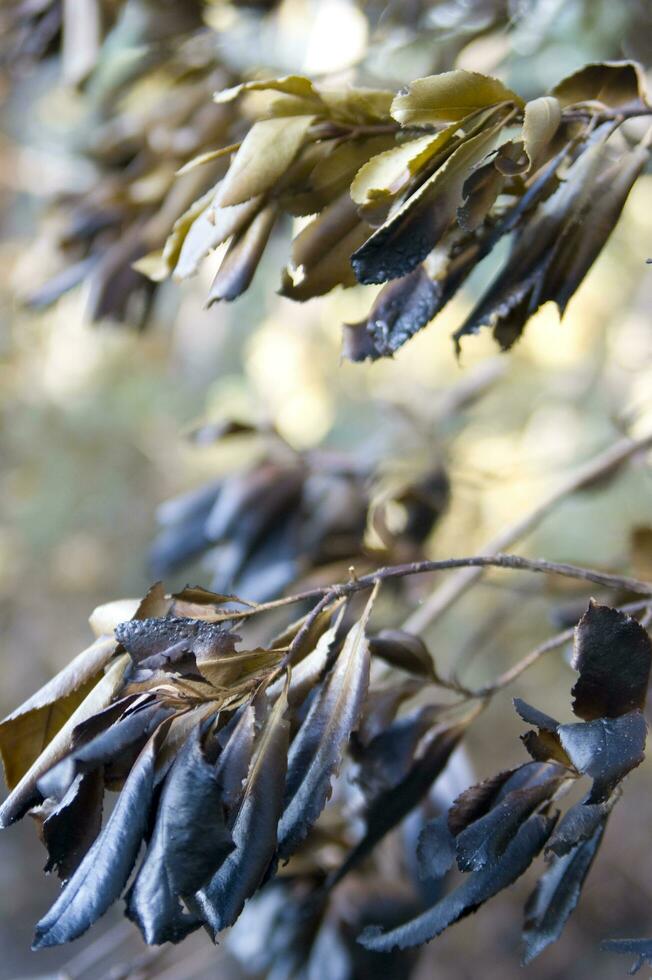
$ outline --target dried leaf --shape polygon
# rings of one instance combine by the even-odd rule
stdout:
[[[451,869],[455,860],[456,851],[455,846],[455,839],[448,826],[447,814],[443,814],[426,824],[420,833],[417,848],[417,858],[419,865],[419,876],[421,880],[440,879]]]
[[[551,94],[557,98],[563,107],[573,104],[587,102],[599,102],[612,109],[647,105],[645,76],[640,65],[632,61],[615,61],[587,64],[558,83],[553,89]]]
[[[615,718],[602,718],[587,722],[559,726],[558,732],[562,745],[576,769],[594,780],[589,802],[598,803],[607,799],[616,785],[629,772],[643,761],[647,728],[642,712],[635,711]]]
[[[372,657],[378,657],[392,666],[409,673],[435,681],[436,675],[433,658],[422,639],[415,635],[404,630],[396,629],[385,629],[369,638],[369,646]]]
[[[194,894],[217,870],[234,846],[225,824],[220,786],[215,769],[206,759],[201,745],[200,730],[196,728],[186,742],[173,764],[164,784],[158,807],[155,828],[144,859],[137,876],[127,895],[127,916],[137,924],[148,944],[180,941],[201,924],[200,920],[182,910],[179,899]]]
[[[362,617],[349,631],[334,666],[326,678],[290,748],[283,814],[279,824],[279,856],[287,859],[300,844],[321,812],[331,794],[331,779],[339,768],[346,743],[358,723],[367,689],[369,677],[369,649],[366,628],[375,595],[375,590],[368,602]]]
[[[391,114],[403,126],[415,126],[457,121],[484,108],[506,102],[522,107],[523,103],[521,98],[502,84],[498,79],[473,72],[458,69],[415,80],[410,83],[405,94],[399,94],[392,103]]]
[[[629,973],[634,974],[638,972],[645,963],[652,965],[652,939],[618,939],[616,940],[606,940],[601,943],[601,948],[603,951],[636,956],[636,959]]]
[[[582,888],[602,839],[606,821],[603,820],[588,839],[578,845],[562,857],[555,857],[547,871],[542,875],[527,902],[525,910],[524,943],[523,964],[527,965],[548,946],[559,938],[568,919],[579,900]]]
[[[576,627],[573,666],[580,675],[572,690],[574,714],[587,721],[605,717],[612,718],[644,707],[652,660],[652,644],[646,630],[634,619],[619,611],[591,601],[589,608]]]
[[[237,205],[266,192],[282,177],[299,152],[306,139],[308,130],[314,120],[314,115],[297,115],[299,116],[266,119],[255,122],[244,139],[219,190],[217,201],[220,207]]]
[[[558,99],[553,96],[545,96],[526,103],[524,112],[523,137],[526,152],[532,168],[538,166],[542,160],[545,152],[558,129],[561,121],[561,107]]]
[[[35,950],[71,941],[84,933],[110,906],[119,896],[126,883],[136,859],[148,821],[154,783],[154,766],[157,750],[163,733],[160,729],[144,748],[132,770],[105,827],[49,911],[37,924],[33,946]]]
[[[232,301],[242,294],[250,285],[270,236],[278,215],[277,205],[268,205],[260,210],[246,228],[232,240],[211,286],[207,299],[207,307],[220,300]]]
[[[42,688],[0,723],[0,747],[7,786],[10,790],[15,787],[79,706],[87,697],[101,678],[101,672],[116,651],[116,641],[111,637],[102,637],[76,657]]]
[[[151,668],[172,662],[187,654],[208,658],[228,655],[234,652],[236,643],[239,637],[220,625],[182,617],[173,617],[165,618],[153,617],[141,620],[131,620],[116,627],[116,637],[128,652],[136,664],[145,664]]]
[[[363,205],[378,198],[391,197],[397,194],[411,177],[427,164],[429,160],[447,144],[455,132],[457,126],[449,126],[439,133],[415,138],[374,156],[359,169],[350,187],[350,195],[357,204]]]
[[[47,872],[55,871],[64,881],[70,878],[79,865],[101,830],[104,787],[102,770],[98,769],[92,773],[80,774],[76,779],[63,799],[55,807],[45,811],[40,833],[49,855],[45,870]]]
[[[554,821],[536,814],[527,819],[509,844],[498,862],[470,875],[456,888],[431,908],[416,918],[388,932],[383,932],[379,926],[367,926],[358,939],[365,948],[379,952],[385,952],[395,948],[406,949],[430,941],[460,919],[473,912],[489,899],[518,879],[527,869],[534,858],[543,847],[551,831]]]
[[[233,923],[241,912],[245,902],[258,888],[274,856],[277,842],[277,826],[283,807],[283,790],[286,772],[289,725],[286,715],[288,705],[286,693],[276,701],[271,710],[254,756],[240,806],[231,830],[232,837],[236,846],[207,885],[199,891],[190,907],[198,910],[214,934]]]

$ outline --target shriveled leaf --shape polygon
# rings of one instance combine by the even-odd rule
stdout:
[[[652,965],[652,939],[615,939],[611,940],[604,940],[601,944],[602,951],[635,956],[636,959],[629,973],[634,974],[638,972],[644,964]]]
[[[557,98],[563,107],[573,104],[587,102],[599,102],[612,109],[641,106],[646,106],[646,87],[645,76],[640,65],[632,61],[613,61],[587,64],[558,83],[552,90],[551,94]]]
[[[200,730],[196,728],[184,745],[166,778],[158,807],[155,828],[144,859],[137,876],[127,895],[127,916],[137,924],[148,944],[178,942],[201,924],[201,920],[183,910],[179,898],[192,895],[213,875],[234,846],[225,824],[221,790],[215,767],[207,761],[201,745]]]
[[[131,620],[116,627],[116,637],[132,657],[135,663],[153,668],[173,663],[182,657],[189,654],[206,658],[223,656],[234,652],[237,636],[220,625],[182,617],[154,618],[140,620]]]
[[[221,300],[232,301],[242,294],[251,283],[277,218],[278,212],[276,205],[268,205],[260,210],[249,224],[231,243],[210,288],[207,300],[207,306]]]
[[[263,201],[261,196],[256,196],[241,204],[230,207],[214,207],[216,192],[214,189],[204,202],[205,206],[189,227],[172,268],[174,278],[179,281],[196,275],[203,259],[213,250],[233,236],[243,233],[247,229],[262,207]]]
[[[350,187],[350,194],[354,201],[361,205],[378,198],[395,195],[413,175],[417,173],[433,156],[443,148],[453,135],[456,127],[448,126],[440,133],[418,137],[373,156],[357,173]]]
[[[369,643],[371,655],[380,658],[392,666],[412,674],[435,681],[436,676],[433,658],[422,639],[414,634],[398,629],[385,629],[369,638]]]
[[[443,814],[426,824],[421,831],[417,846],[417,858],[419,865],[419,876],[422,880],[442,878],[451,868],[455,860],[455,839],[448,826],[447,815]]]
[[[595,804],[584,802],[576,804],[563,815],[550,838],[546,847],[546,851],[561,857],[567,854],[580,843],[589,840],[600,826],[604,824],[615,802],[613,799],[603,803]]]
[[[229,654],[217,657],[200,655],[196,657],[197,668],[203,677],[216,688],[225,688],[229,686],[262,677],[281,661],[283,655],[279,651],[263,649],[258,649]]]
[[[554,821],[536,814],[527,819],[506,849],[498,862],[470,875],[459,886],[431,908],[416,918],[388,932],[384,932],[377,926],[366,927],[358,939],[365,948],[379,952],[385,952],[396,948],[405,949],[428,942],[460,919],[475,911],[486,901],[518,879],[526,870],[544,845],[551,831]]]
[[[194,157],[176,171],[176,176],[181,176],[197,168],[238,150],[240,145],[239,142],[204,152]]]
[[[455,122],[481,109],[506,102],[522,107],[524,102],[520,97],[501,83],[498,79],[473,72],[459,69],[415,80],[410,83],[405,94],[399,94],[392,103],[391,114],[403,126],[429,125],[440,122]]]
[[[55,871],[61,879],[68,880],[79,865],[100,831],[102,820],[102,805],[104,790],[102,771],[98,769],[92,773],[80,774],[76,779],[60,803],[44,812],[44,819],[39,832],[48,852],[48,861],[45,868],[46,872]]]
[[[256,733],[256,710],[254,704],[250,703],[241,707],[239,716],[234,719],[235,723],[229,730],[228,737],[217,760],[217,778],[221,788],[221,800],[230,813],[241,800],[252,758]],[[221,732],[217,737],[219,742],[225,735]]]
[[[237,205],[269,190],[284,173],[295,158],[306,139],[308,129],[314,120],[313,115],[300,115],[287,118],[276,118],[261,120],[254,123],[242,143],[220,188],[217,204],[221,207]]]
[[[349,360],[360,361],[393,355],[408,340],[429,323],[441,307],[441,289],[428,275],[423,266],[419,266],[407,275],[386,284],[375,301],[368,318],[360,323],[344,325],[343,353]]]
[[[276,92],[304,99],[318,98],[314,85],[308,78],[296,75],[289,75],[280,78],[248,81],[218,92],[214,96],[214,102],[223,103],[231,101],[244,93],[255,91],[267,91]]]
[[[607,799],[616,785],[633,769],[643,762],[647,727],[643,716],[638,710],[616,718],[602,718],[587,722],[559,726],[558,730],[562,745],[576,769],[594,780],[589,802],[598,803]]]
[[[452,753],[467,730],[468,721],[462,721],[449,726],[442,725],[434,728],[432,732],[421,744],[418,755],[403,780],[389,790],[379,793],[373,800],[364,814],[366,826],[365,833],[341,865],[329,879],[331,886],[340,880],[365,857],[370,854],[376,845],[407,816],[410,812],[426,795],[437,778],[443,771]]]
[[[532,167],[536,166],[541,160],[550,142],[557,131],[561,120],[561,106],[557,98],[553,96],[545,96],[533,100],[526,103],[524,112],[523,133],[523,140],[528,158]]]
[[[583,885],[601,842],[605,827],[604,819],[588,839],[578,845],[562,857],[555,857],[548,869],[539,880],[526,905],[525,914],[523,963],[528,964],[548,946],[559,938],[568,919],[578,903]]]
[[[574,714],[587,721],[605,717],[615,717],[644,707],[652,659],[652,644],[646,630],[634,619],[619,611],[592,601],[576,628],[573,666],[580,675],[572,690]]]
[[[129,655],[125,654],[116,660],[54,736],[13,789],[0,808],[0,828],[6,827],[18,819],[41,798],[36,785],[38,779],[67,754],[70,749],[74,729],[81,723],[103,709],[112,699],[121,686],[125,672],[130,663]]]
[[[455,841],[458,867],[463,871],[477,871],[498,861],[524,820],[539,806],[550,799],[561,783],[563,774],[550,767],[552,773],[549,779],[544,778],[537,782],[509,792],[493,806],[487,814],[473,822],[458,834]]]
[[[356,741],[363,746],[368,745],[374,738],[382,733],[392,722],[401,704],[421,691],[421,682],[413,678],[400,683],[395,683],[390,686],[372,689],[368,691],[356,734]]]
[[[402,205],[354,254],[351,260],[358,281],[362,283],[379,283],[407,275],[428,255],[444,234],[453,220],[461,202],[464,183],[471,168],[477,164],[489,150],[509,115],[509,110],[499,107],[484,121],[475,134],[464,139],[425,182]]]
[[[279,824],[279,856],[287,859],[302,842],[324,807],[331,793],[331,779],[339,768],[346,743],[358,723],[367,690],[369,675],[369,648],[366,629],[375,593],[371,597],[360,620],[349,631],[334,666],[326,678],[290,748],[283,814]]]
[[[63,799],[79,773],[90,772],[114,760],[120,760],[121,755],[140,748],[164,719],[173,711],[155,702],[129,712],[70,753],[38,779],[37,784],[40,793],[47,798]]]
[[[102,671],[116,650],[116,641],[111,637],[102,637],[77,656],[52,679],[22,705],[0,723],[0,749],[8,788],[13,789],[100,680]]]
[[[105,827],[49,911],[37,924],[33,948],[39,949],[71,941],[84,933],[110,906],[119,896],[126,883],[137,856],[148,821],[154,783],[154,767],[157,749],[163,733],[159,730],[143,750],[134,766]]]
[[[394,721],[383,731],[378,734],[361,750],[354,754],[359,767],[357,779],[368,797],[372,799],[381,793],[396,786],[405,779],[413,764],[420,742],[431,729],[440,711],[437,706],[426,705]]]
[[[277,826],[282,811],[289,732],[289,723],[286,717],[288,702],[285,692],[273,705],[261,735],[250,769],[240,806],[231,830],[235,847],[207,885],[197,893],[191,907],[195,906],[214,934],[232,924],[241,912],[245,902],[258,888],[274,856],[277,842]]]

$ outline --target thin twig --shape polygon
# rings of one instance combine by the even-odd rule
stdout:
[[[512,525],[501,532],[484,547],[483,552],[487,555],[494,555],[516,543],[532,531],[567,497],[616,470],[635,454],[652,446],[652,432],[639,440],[627,438],[620,440],[593,459],[586,463],[563,482],[531,511]],[[418,633],[438,620],[458,599],[462,597],[483,574],[482,566],[467,567],[446,581],[418,608],[406,619],[403,629]]]

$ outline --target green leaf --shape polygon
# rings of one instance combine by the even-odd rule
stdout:
[[[519,107],[523,106],[523,100],[496,78],[460,69],[415,80],[409,85],[406,93],[398,95],[392,103],[391,114],[403,126],[415,126],[458,121],[470,114],[484,108],[506,102],[512,103]]]

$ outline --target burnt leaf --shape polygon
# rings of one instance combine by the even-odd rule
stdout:
[[[521,738],[527,750],[536,762],[554,761],[566,766],[570,766],[570,761],[561,744],[558,732],[559,723],[547,715],[516,697],[513,702],[516,709],[521,718],[528,723],[537,726],[539,732],[531,731],[524,734]]]
[[[390,356],[420,330],[430,322],[441,307],[442,291],[439,285],[429,277],[423,266],[419,265],[411,272],[385,285],[376,299],[367,319],[357,324],[344,325],[343,350],[346,357],[354,361]]]
[[[420,677],[435,681],[436,677],[433,658],[423,640],[419,637],[407,631],[399,629],[384,629],[369,638],[369,646],[372,657],[377,657],[394,667]]]
[[[187,740],[173,764],[164,784],[158,808],[154,831],[138,874],[127,895],[127,916],[138,925],[147,944],[178,942],[201,924],[201,920],[181,910],[180,898],[191,896],[213,875],[234,846],[225,824],[220,784],[214,766],[207,761],[201,744],[200,731],[197,727]]]
[[[425,705],[408,715],[396,720],[371,740],[362,750],[355,753],[355,758],[360,769],[356,778],[368,797],[372,799],[379,794],[396,786],[405,778],[411,767],[421,741],[431,729],[440,709],[436,706]]]
[[[102,820],[102,806],[104,791],[102,770],[98,769],[91,773],[79,774],[62,800],[54,808],[46,810],[40,833],[48,852],[48,861],[45,868],[46,872],[55,871],[61,879],[67,880],[76,869],[100,832]]]
[[[155,618],[133,620],[123,623],[116,627],[116,637],[135,662],[152,668],[167,664],[173,664],[175,660],[189,654],[207,657],[218,657],[233,653],[238,637],[222,626],[183,617]]]
[[[611,800],[601,803],[593,803],[583,802],[576,804],[567,811],[561,818],[549,840],[546,849],[546,853],[552,853],[559,857],[566,855],[578,844],[588,840],[593,836],[598,827],[604,824],[615,802],[613,797]]]
[[[453,220],[462,199],[463,187],[469,172],[486,154],[509,116],[509,110],[499,107],[478,126],[478,131],[462,140],[435,171],[367,241],[352,256],[351,261],[358,281],[365,284],[380,283],[406,275],[414,270],[440,240]]]
[[[254,755],[238,811],[231,829],[231,834],[235,847],[208,883],[195,896],[189,904],[191,911],[199,913],[214,934],[234,923],[248,898],[258,889],[273,859],[277,844],[277,826],[282,811],[289,733],[287,692],[283,692],[271,709]]]
[[[431,878],[440,879],[450,870],[455,860],[455,839],[448,826],[447,814],[443,814],[426,824],[420,832],[417,847],[417,858],[419,866],[419,877],[423,880]]]
[[[401,704],[415,695],[422,689],[420,683],[415,678],[386,687],[370,689],[367,695],[358,727],[355,737],[357,743],[366,747],[375,737],[381,734],[391,724]]]
[[[155,702],[126,713],[122,717],[65,757],[43,775],[37,782],[38,789],[44,797],[62,799],[79,773],[89,772],[120,757],[124,753],[135,747],[139,750],[157,727],[171,712],[172,708],[166,708]]]
[[[638,972],[644,964],[652,965],[652,939],[614,939],[602,941],[601,946],[602,951],[635,956],[636,959],[629,972],[630,974],[634,974]]]
[[[340,880],[375,848],[377,844],[407,816],[410,812],[426,795],[437,778],[443,771],[451,754],[467,730],[468,721],[461,721],[449,727],[441,726],[435,728],[419,747],[419,754],[403,779],[392,788],[378,794],[369,805],[364,815],[366,827],[364,835],[351,851],[343,863],[333,874],[329,880],[331,886]]]
[[[432,907],[414,919],[388,932],[384,932],[377,926],[367,927],[358,939],[367,949],[383,952],[396,948],[405,949],[430,941],[456,922],[475,911],[485,902],[517,880],[526,870],[543,847],[552,829],[555,820],[539,815],[528,817],[522,825],[497,862],[469,875],[461,884]]]
[[[652,659],[652,644],[646,630],[634,619],[619,611],[592,601],[576,629],[573,665],[580,675],[572,690],[574,714],[587,721],[604,717],[615,717],[644,707]]]
[[[279,826],[279,856],[286,859],[296,850],[323,809],[331,793],[331,779],[340,767],[343,753],[352,731],[356,728],[365,698],[369,679],[369,647],[366,628],[375,593],[370,598],[362,617],[349,631],[336,661],[311,705],[310,709],[290,748],[283,814]]]
[[[638,710],[615,718],[602,718],[586,722],[559,726],[558,731],[562,745],[575,768],[593,779],[593,786],[589,799],[590,803],[598,803],[607,799],[616,785],[633,769],[643,762],[647,727],[643,716]]]
[[[135,862],[148,822],[154,784],[154,771],[156,755],[166,724],[164,723],[142,751],[129,776],[107,823],[47,914],[37,924],[33,948],[39,949],[71,941],[84,933],[110,906],[120,896]]]
[[[524,944],[523,963],[528,964],[548,946],[559,938],[568,919],[578,903],[583,885],[600,845],[606,824],[604,817],[590,836],[561,857],[555,855],[548,869],[539,880],[525,907],[525,924],[523,934]]]
[[[522,823],[539,806],[549,800],[561,783],[562,775],[556,773],[549,779],[508,792],[486,815],[473,822],[458,834],[455,840],[455,845],[458,867],[463,871],[476,871],[494,864],[498,861]]]
[[[221,788],[221,799],[228,812],[234,811],[242,796],[253,753],[256,731],[256,708],[252,702],[241,708],[239,714],[217,761],[217,778]]]
[[[464,790],[454,801],[448,812],[448,825],[452,833],[456,835],[463,831],[465,827],[487,814],[490,810],[502,788],[521,767],[516,769],[506,770],[484,780]]]

